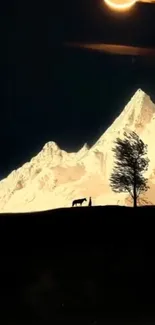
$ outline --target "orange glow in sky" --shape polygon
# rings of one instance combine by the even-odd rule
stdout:
[[[119,11],[125,11],[130,9],[136,2],[136,0],[104,0],[104,1],[111,9]]]

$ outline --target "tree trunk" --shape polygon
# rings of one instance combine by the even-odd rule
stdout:
[[[137,206],[137,199],[136,186],[134,186],[133,199],[134,208],[138,207]]]
[[[135,209],[137,206],[137,190],[136,187],[137,183],[136,179],[137,181],[136,174],[136,168],[134,165],[134,178],[133,193],[133,204]]]

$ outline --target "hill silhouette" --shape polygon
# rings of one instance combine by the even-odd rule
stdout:
[[[96,207],[80,207],[59,209],[36,213],[12,214],[0,214],[1,263],[0,284],[1,305],[0,310],[0,321],[4,324],[109,324],[115,324],[121,321],[125,324],[142,324],[154,319],[154,309],[155,297],[154,293],[155,283],[155,272],[154,259],[155,255],[154,222],[155,207],[140,207],[136,209],[127,207],[105,206]]]

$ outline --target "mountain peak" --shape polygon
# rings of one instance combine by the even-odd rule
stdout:
[[[155,106],[153,102],[151,101],[150,96],[146,94],[143,90],[139,88],[135,93],[129,102],[126,106],[124,110],[125,115],[127,124],[132,128],[134,128],[134,131],[138,133],[142,131],[151,120],[154,115],[155,111]]]
[[[51,141],[50,141],[46,143],[43,148],[43,151],[55,151],[60,150],[59,146],[55,143],[57,142]]]
[[[138,89],[137,90],[134,95],[134,96],[136,95],[140,96],[138,95],[146,95],[146,93],[140,88]]]
[[[145,128],[151,121],[155,113],[155,105],[151,100],[149,96],[143,90],[139,88],[134,94],[121,112],[120,114],[106,131],[100,138],[93,147],[94,148],[102,146],[104,141],[111,141],[116,135],[118,136],[123,135],[124,131],[130,130],[134,131],[138,134],[140,135],[141,133]]]
[[[130,104],[130,102],[134,102],[139,103],[143,101],[145,97],[149,97],[140,87],[134,94],[131,98],[129,102]]]
[[[89,146],[86,142],[81,149],[78,151],[81,152],[89,150]]]

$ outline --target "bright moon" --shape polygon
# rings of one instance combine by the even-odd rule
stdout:
[[[120,11],[127,10],[131,8],[137,1],[135,0],[123,0],[125,1],[121,0],[104,0],[105,3],[112,9]]]

